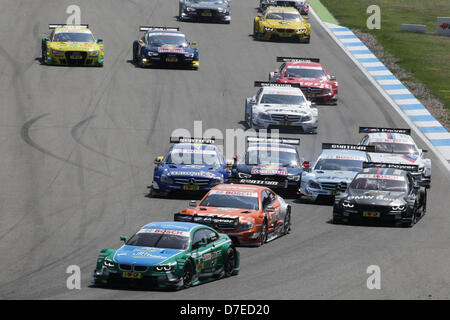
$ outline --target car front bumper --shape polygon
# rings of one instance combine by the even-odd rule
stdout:
[[[265,119],[259,118],[261,117],[257,117],[253,119],[253,126],[258,129],[267,129],[270,127],[282,127],[286,128],[293,127],[300,128],[305,132],[311,132],[317,129],[318,125],[318,122],[316,118],[312,118],[312,120],[303,122],[298,122],[278,121]]]
[[[44,61],[48,64],[53,65],[78,66],[100,66],[104,64],[104,56],[102,52],[98,54],[94,55],[89,52],[77,51],[78,54],[74,55],[72,51],[65,51],[57,54],[53,53],[50,48],[47,52],[46,61]],[[78,57],[75,60],[74,57]]]

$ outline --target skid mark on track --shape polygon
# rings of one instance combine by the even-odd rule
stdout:
[[[67,164],[70,164],[76,167],[108,177],[112,177],[110,175],[102,172],[98,170],[86,167],[74,162],[69,160],[70,156],[67,158],[57,155],[37,144],[30,136],[29,131],[32,126],[38,121],[42,118],[47,116],[50,114],[43,114],[39,116],[32,119],[28,121],[22,126],[21,133],[22,138],[27,144],[41,152],[49,156],[62,161]]]

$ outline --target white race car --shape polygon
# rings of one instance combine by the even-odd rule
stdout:
[[[318,121],[318,112],[317,108],[311,107],[312,102],[307,100],[299,86],[295,84],[283,84],[255,81],[255,87],[261,87],[255,96],[246,99],[245,108],[245,121],[249,128],[261,129],[265,129],[285,127],[295,127],[300,129],[304,132],[313,133],[317,133]]]
[[[431,185],[431,160],[423,157],[427,150],[419,149],[410,134],[410,129],[383,128],[373,127],[360,127],[358,132],[367,134],[361,140],[360,145],[375,146],[375,152],[368,153],[369,156],[372,162],[400,164],[418,165],[418,172],[412,173],[419,183],[429,189]]]

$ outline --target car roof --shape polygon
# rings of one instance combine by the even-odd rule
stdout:
[[[410,135],[398,133],[368,133],[369,140],[367,141],[372,142],[382,142],[399,143],[412,144],[416,145],[413,139]]]
[[[286,87],[288,86],[284,87],[263,87],[263,89],[262,93],[271,94],[294,94],[303,95],[303,94],[300,88],[290,87]]]
[[[79,27],[75,26],[73,27],[69,26],[66,26],[62,27],[58,27],[54,29],[55,31],[55,33],[62,32],[67,32],[69,31],[75,33],[92,33],[90,29],[83,27]]]
[[[243,184],[221,184],[212,188],[211,190],[233,191],[250,192],[259,192],[268,188],[262,186]]]
[[[296,150],[296,147],[292,145],[287,144],[275,143],[256,142],[255,142],[251,142],[253,143],[249,143],[248,148],[253,147],[262,147],[267,148],[265,147],[272,148],[287,148],[291,149]]]
[[[366,152],[354,150],[348,150],[328,149],[324,149],[320,155],[319,158],[330,156],[339,156],[339,155],[347,157],[355,157],[363,159],[363,161],[366,161],[367,157]]]
[[[193,229],[202,225],[196,223],[184,222],[170,221],[167,221],[163,222],[152,222],[142,227],[141,229],[152,229],[154,228],[171,230],[176,231],[180,231],[189,232],[193,230]]]
[[[393,168],[364,168],[363,170],[358,173],[361,174],[369,174],[388,175],[401,176],[405,176],[407,175],[407,171]]]
[[[284,7],[270,6],[267,8],[267,12],[272,11],[288,12],[299,13],[297,9],[296,8],[288,7]]]

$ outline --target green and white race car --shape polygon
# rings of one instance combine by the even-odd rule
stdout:
[[[239,270],[240,258],[239,252],[233,247],[230,238],[225,234],[218,233],[213,229],[207,226],[194,223],[176,222],[155,222],[146,225],[139,230],[129,239],[121,237],[125,244],[117,250],[109,249],[102,249],[98,257],[96,266],[93,276],[93,284],[100,286],[111,286],[123,284],[174,289],[180,289],[221,278],[238,274]]]

